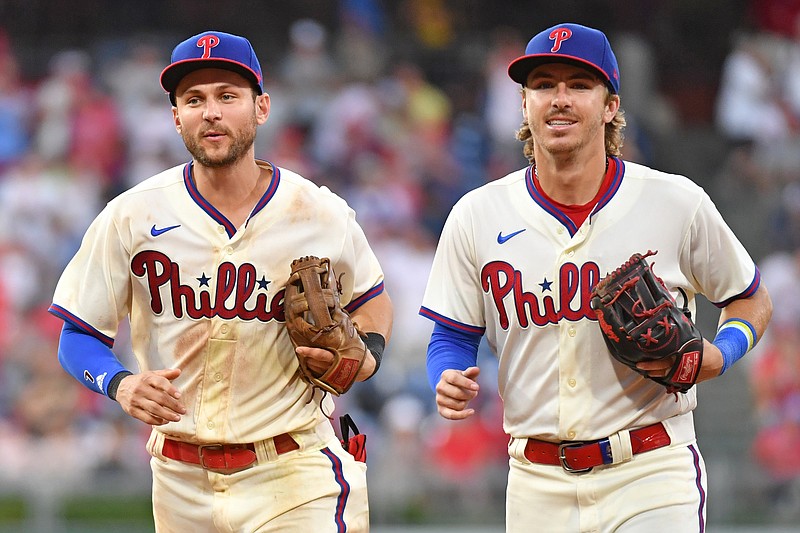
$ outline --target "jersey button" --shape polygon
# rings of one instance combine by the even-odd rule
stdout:
[[[229,246],[230,247],[226,247],[225,251],[227,255],[231,255],[233,252],[233,248]]]
[[[223,334],[227,334],[229,329],[227,325],[222,325],[220,329],[221,333]]]
[[[224,226],[220,225],[217,230],[218,232],[218,233],[222,234],[225,233],[225,229]]]
[[[571,337],[575,337],[576,333],[576,329],[574,327],[570,327],[568,330],[568,335]]]
[[[221,381],[223,377],[221,373],[216,373],[215,372],[214,379],[216,382],[220,382]]]
[[[216,426],[215,425],[213,421],[208,421],[207,423],[207,427],[208,429],[212,429]]]
[[[574,378],[570,378],[568,381],[568,384],[569,386],[574,388],[576,386],[577,382]]]
[[[567,438],[570,440],[574,440],[576,436],[576,432],[574,431],[569,431],[567,434]]]
[[[574,251],[572,250],[567,253],[568,258],[569,257],[573,257],[574,255]]]

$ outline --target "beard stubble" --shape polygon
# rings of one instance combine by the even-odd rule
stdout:
[[[200,139],[202,135],[194,136],[181,131],[181,136],[188,151],[199,164],[211,168],[221,168],[232,164],[240,160],[254,143],[257,131],[257,124],[255,114],[245,127],[236,132],[232,132],[226,129],[221,131],[233,139],[226,153],[215,157],[210,155],[206,149],[201,145]],[[214,128],[218,130],[221,128]]]

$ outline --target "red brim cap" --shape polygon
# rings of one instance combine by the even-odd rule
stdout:
[[[172,52],[171,63],[162,72],[160,78],[161,85],[169,95],[174,105],[174,92],[182,78],[192,71],[203,68],[219,68],[228,70],[238,73],[250,81],[258,91],[259,94],[263,94],[263,77],[261,67],[251,43],[246,38],[218,31],[208,31],[192,37],[178,44]]]
[[[617,61],[607,38],[601,31],[577,24],[566,23],[554,26],[536,35],[529,41],[524,54],[509,64],[508,73],[512,80],[522,85],[526,84],[528,75],[533,69],[542,64],[556,62],[564,62],[591,68],[599,73],[613,93],[619,93],[619,71]]]

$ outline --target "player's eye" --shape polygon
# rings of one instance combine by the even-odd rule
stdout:
[[[552,82],[547,80],[537,80],[527,86],[533,90],[543,90],[552,88],[556,85]]]
[[[572,86],[573,88],[583,90],[590,90],[596,85],[601,82],[599,80],[591,79],[577,79],[573,81]]]

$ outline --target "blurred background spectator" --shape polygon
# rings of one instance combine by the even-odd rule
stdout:
[[[767,257],[761,266],[762,274],[770,279],[771,292],[774,296],[775,310],[769,332],[762,340],[762,345],[756,357],[750,361],[751,370],[750,379],[757,429],[752,445],[753,458],[766,474],[764,502],[779,520],[788,523],[800,523],[800,349],[800,287],[797,282],[800,277],[800,250],[776,252]]]
[[[605,29],[617,53],[621,70],[623,107],[628,121],[624,157],[691,177],[707,190],[758,262],[781,315],[763,344],[723,379],[703,385],[697,417],[698,433],[709,461],[711,523],[797,523],[799,466],[775,457],[800,457],[797,438],[800,322],[797,289],[800,237],[800,0],[754,0],[681,2],[581,0],[524,7],[517,2],[470,0],[300,0],[281,4],[250,0],[174,2],[147,0],[115,2],[14,0],[0,3],[0,317],[0,456],[0,501],[22,494],[33,507],[28,518],[59,514],[59,504],[80,492],[106,497],[149,494],[149,470],[144,445],[148,428],[123,415],[117,405],[80,387],[57,366],[56,345],[60,322],[46,313],[57,277],[92,219],[113,195],[162,169],[189,160],[157,80],[174,44],[186,34],[212,28],[247,35],[259,52],[274,107],[256,142],[258,155],[332,188],[353,206],[386,270],[386,284],[396,306],[395,332],[379,376],[340,399],[336,410],[351,413],[368,438],[372,510],[375,523],[502,523],[506,456],[492,354],[483,346],[480,416],[462,424],[438,418],[425,372],[425,349],[432,324],[417,315],[436,240],[451,206],[463,193],[526,164],[514,132],[522,120],[520,88],[507,77],[506,68],[536,31],[567,19]],[[711,305],[700,308],[700,329],[712,337],[718,315]],[[114,349],[132,365],[125,324]]]

